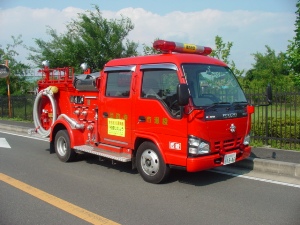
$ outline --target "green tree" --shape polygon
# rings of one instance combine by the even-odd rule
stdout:
[[[143,44],[143,55],[151,55],[160,54],[161,52],[156,50],[156,49],[153,48],[153,46],[147,46],[146,44]],[[157,38],[153,41],[152,45],[153,45],[153,43],[157,40],[159,40],[159,38]]]
[[[215,58],[219,59],[226,63],[230,67],[234,74],[238,77],[242,76],[244,72],[244,70],[239,70],[237,69],[235,64],[234,61],[230,61],[229,58],[231,49],[233,45],[233,42],[230,42],[224,43],[222,37],[218,36],[216,36],[215,39],[215,43],[216,49],[214,49],[210,55]]]
[[[276,55],[275,51],[268,46],[264,46],[266,47],[266,52],[262,53],[256,52],[258,53],[253,54],[255,62],[251,65],[254,67],[247,72],[244,80],[250,81],[252,87],[266,87],[268,83],[273,85],[278,86],[282,83],[282,80],[286,80],[286,78],[289,74],[288,68],[285,63],[286,58],[284,53],[282,52]]]
[[[137,43],[130,41],[126,38],[128,34],[134,27],[134,26],[129,18],[113,19],[110,20],[103,18],[98,6],[94,6],[96,11],[86,11],[86,13],[79,13],[77,19],[72,21],[68,24],[66,33],[62,34],[58,34],[55,30],[49,27],[47,29],[47,34],[51,36],[51,40],[48,42],[41,39],[35,39],[38,48],[28,48],[32,53],[30,54],[29,59],[34,61],[35,64],[40,65],[42,61],[47,60],[49,61],[52,68],[59,67],[71,66],[78,70],[80,65],[84,62],[93,70],[97,70],[102,69],[105,63],[110,60],[116,58],[133,56],[137,55]]]
[[[295,37],[291,40],[289,41],[290,43],[287,48],[286,57],[286,63],[288,66],[293,76],[293,79],[296,86],[300,87],[300,0],[296,3],[297,10],[296,11],[297,18],[296,16],[295,28],[296,26],[295,33]]]
[[[10,93],[13,95],[20,95],[26,93],[32,89],[32,85],[26,80],[26,76],[29,72],[30,74],[31,69],[30,65],[25,64],[17,60],[16,58],[19,54],[15,49],[19,47],[25,47],[22,40],[21,41],[22,36],[20,35],[17,37],[12,36],[12,39],[13,43],[9,44],[5,47],[0,46],[0,63],[5,65],[5,61],[8,61],[9,68],[10,72],[10,74],[8,78],[10,82]],[[7,79],[0,79],[0,95],[7,95],[8,91],[7,83]]]

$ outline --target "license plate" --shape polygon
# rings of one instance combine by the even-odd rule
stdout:
[[[236,153],[232,153],[230,154],[226,154],[224,157],[224,161],[223,165],[225,165],[233,163],[236,161]]]

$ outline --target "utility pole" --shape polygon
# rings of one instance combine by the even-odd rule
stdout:
[[[9,73],[7,77],[6,76],[7,85],[7,89],[8,101],[8,105],[9,117],[10,119],[12,115],[11,112],[11,105],[10,90],[10,84]],[[5,60],[5,65],[8,69],[9,68],[8,64],[8,60]]]

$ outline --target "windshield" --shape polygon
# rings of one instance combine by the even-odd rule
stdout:
[[[202,107],[220,104],[245,103],[248,103],[242,90],[235,77],[229,68],[221,66],[201,64],[183,64],[183,70],[185,74],[188,84],[191,96],[193,100],[194,105],[198,107]]]

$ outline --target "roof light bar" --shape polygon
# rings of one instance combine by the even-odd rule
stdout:
[[[203,55],[209,55],[212,51],[213,50],[209,47],[200,46],[192,44],[182,43],[175,42],[171,41],[160,40],[156,40],[153,44],[153,48],[156,50],[162,51],[164,53],[169,53],[173,52],[182,53],[187,53]]]

